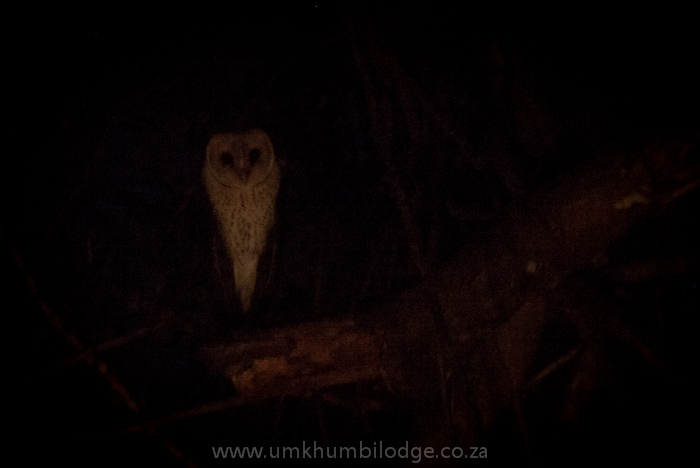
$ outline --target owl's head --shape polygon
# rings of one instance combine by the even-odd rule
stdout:
[[[221,184],[229,187],[258,185],[266,180],[272,172],[275,161],[275,157],[272,145],[268,136],[265,132],[259,129],[253,129],[240,133],[225,133],[214,135],[209,142],[206,151],[206,159],[205,170],[211,171],[211,175]]]

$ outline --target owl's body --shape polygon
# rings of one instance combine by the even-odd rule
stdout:
[[[256,281],[258,261],[265,248],[268,234],[274,222],[276,201],[280,182],[280,170],[275,157],[272,145],[266,133],[257,128],[240,134],[227,133],[215,135],[208,144],[202,178],[216,217],[224,245],[233,265],[235,288],[242,307],[246,313],[250,308]]]

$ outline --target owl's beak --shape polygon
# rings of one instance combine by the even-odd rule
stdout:
[[[248,167],[242,168],[239,172],[240,177],[243,182],[247,183],[251,173],[251,169],[248,165]]]
[[[240,157],[235,162],[235,169],[243,183],[247,183],[248,180],[251,174],[252,168],[247,158]]]

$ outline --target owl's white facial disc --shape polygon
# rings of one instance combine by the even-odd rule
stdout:
[[[263,130],[253,129],[239,134],[220,134],[213,136],[207,147],[206,155],[208,166],[217,182],[227,187],[253,186],[263,183],[271,173],[275,158],[273,148],[268,136]]]

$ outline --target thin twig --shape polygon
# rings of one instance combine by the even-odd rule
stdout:
[[[137,414],[141,413],[141,408],[115,374],[110,371],[106,363],[97,358],[95,351],[85,346],[77,336],[66,328],[61,318],[44,300],[33,278],[27,270],[17,249],[10,245],[3,229],[0,227],[0,240],[6,244],[19,270],[23,274],[27,288],[48,321],[62,336],[67,344],[90,365],[95,365],[114,393],[118,395],[122,402],[132,413]],[[170,443],[154,432],[149,433],[164,446],[163,447],[190,468],[196,468],[195,464],[185,458],[183,454]]]
[[[535,387],[543,380],[567,363],[576,356],[578,350],[575,346],[566,354],[555,361],[551,363],[547,366],[534,377],[526,384],[525,388],[530,389]]]

